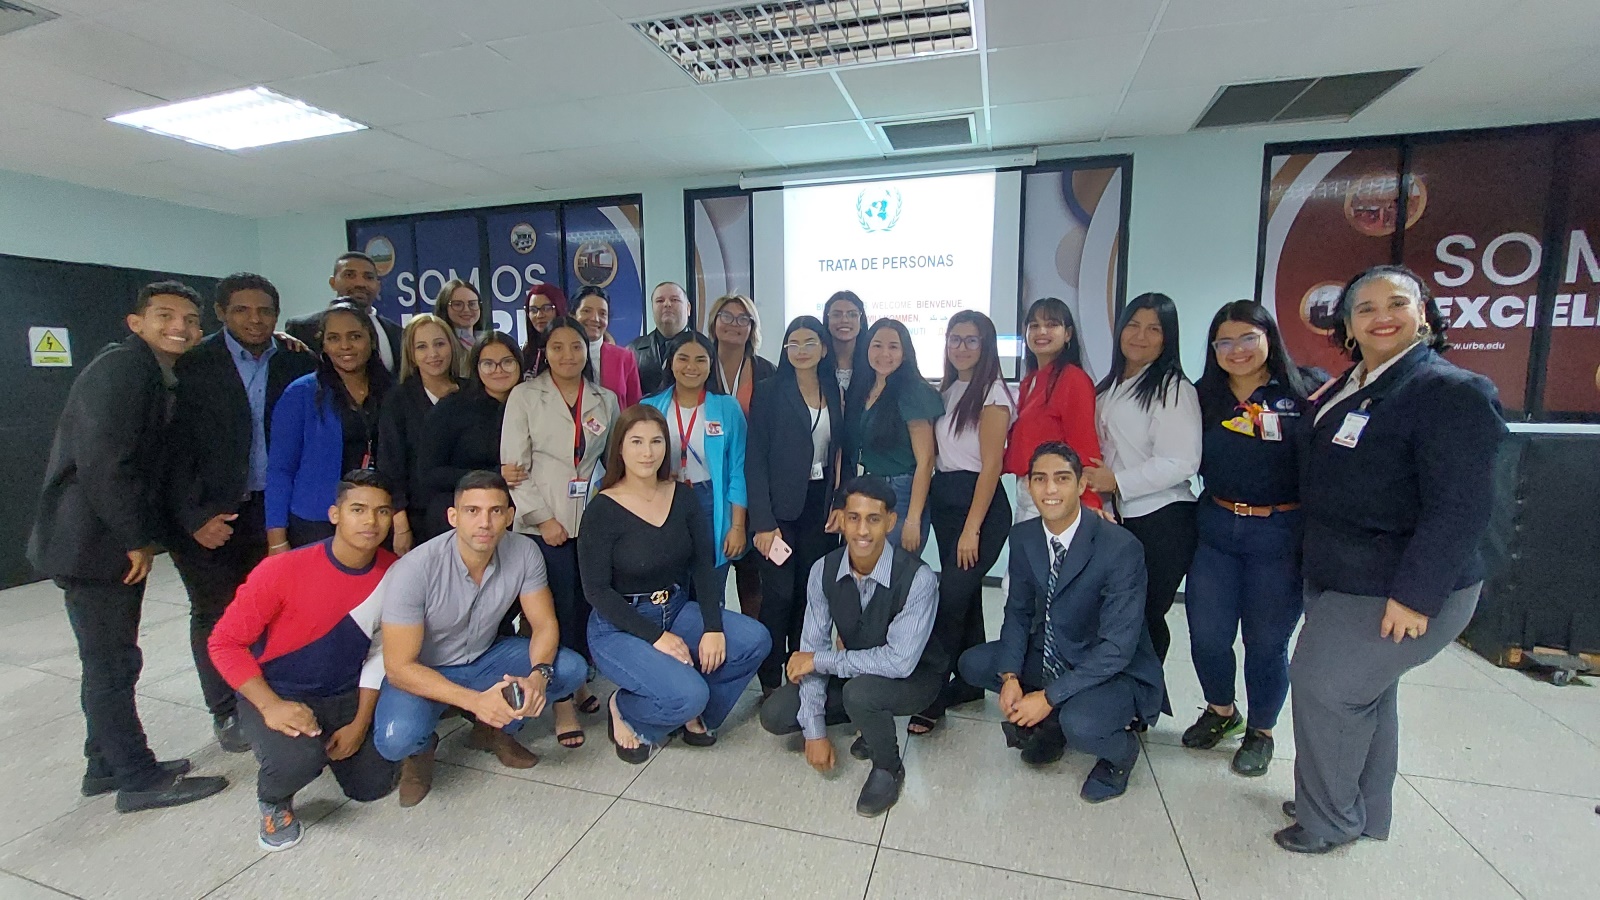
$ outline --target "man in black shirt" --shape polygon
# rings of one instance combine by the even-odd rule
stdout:
[[[656,286],[651,296],[652,314],[657,328],[633,341],[628,347],[637,358],[642,395],[647,397],[659,391],[670,363],[667,357],[668,347],[674,338],[686,329],[690,310],[686,293],[681,285],[668,281]]]
[[[279,313],[279,291],[266,279],[254,274],[237,273],[220,280],[215,291],[216,313],[225,326],[178,359],[174,367],[177,403],[172,428],[172,457],[166,500],[176,527],[168,546],[191,601],[191,646],[203,693],[219,744],[230,753],[250,750],[236,718],[236,695],[213,666],[206,644],[213,628],[248,574],[267,552],[264,512],[268,439],[273,407],[289,383],[315,369],[315,357],[282,345],[273,337]]]
[[[329,284],[334,293],[334,302],[347,299],[366,310],[379,336],[374,352],[378,354],[383,364],[392,374],[397,372],[403,351],[403,333],[400,325],[379,315],[373,307],[379,296],[381,281],[375,262],[364,253],[349,251],[337,257]],[[321,353],[321,311],[289,319],[285,326],[288,333],[302,342],[315,354]]]
[[[30,563],[62,587],[82,666],[81,702],[86,721],[84,796],[118,790],[116,808],[121,812],[180,805],[220,792],[228,783],[223,777],[184,778],[191,766],[187,759],[158,762],[149,747],[135,704],[135,686],[143,663],[137,640],[145,584],[158,541],[163,535],[159,496],[163,480],[166,429],[172,408],[170,367],[199,337],[199,295],[186,285],[165,280],[142,288],[126,321],[131,336],[102,350],[75,380],[57,425],[28,552]]]

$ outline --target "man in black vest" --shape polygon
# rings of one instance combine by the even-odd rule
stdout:
[[[209,635],[248,574],[267,554],[264,518],[267,443],[273,407],[289,383],[315,369],[316,357],[282,345],[273,337],[281,305],[276,287],[260,275],[237,273],[220,280],[215,291],[215,311],[224,327],[179,358],[175,366],[177,403],[172,429],[173,455],[166,500],[176,527],[169,549],[191,601],[191,645],[204,699],[213,717],[215,734],[224,751],[248,752],[236,715],[236,695],[212,664],[208,649]]]
[[[175,360],[200,338],[199,296],[191,287],[165,280],[142,288],[125,322],[132,335],[102,350],[75,379],[57,425],[28,551],[29,562],[64,590],[67,615],[77,643],[82,669],[81,703],[86,722],[84,796],[117,791],[118,812],[175,806],[218,793],[228,785],[223,777],[184,778],[191,766],[187,759],[158,761],[150,749],[135,704],[135,688],[143,664],[138,639],[144,589],[158,541],[164,534],[160,505],[167,426],[171,412],[170,370]]]
[[[1099,758],[1079,794],[1092,804],[1123,795],[1140,747],[1134,731],[1154,723],[1165,702],[1164,676],[1144,619],[1146,580],[1142,546],[1130,532],[1082,509],[1082,462],[1065,443],[1045,442],[1033,452],[1026,484],[1041,516],[1014,526],[1010,536],[1010,582],[1000,640],[968,649],[959,660],[963,679],[998,693],[1007,745],[1021,748],[1023,762],[1039,766],[1059,761],[1068,745]]]
[[[391,374],[396,373],[403,354],[403,330],[399,324],[379,315],[374,308],[381,288],[381,279],[374,261],[365,253],[350,251],[337,257],[329,285],[334,293],[334,301],[347,300],[365,309],[379,336],[374,351]],[[321,354],[321,320],[323,313],[319,311],[287,320],[286,331],[307,346],[314,355]]]
[[[894,717],[914,714],[931,703],[941,688],[949,658],[931,635],[938,597],[938,578],[920,558],[887,541],[896,532],[895,492],[878,476],[859,476],[841,490],[844,546],[819,560],[810,572],[801,648],[788,659],[787,683],[768,698],[761,710],[762,726],[772,734],[804,733],[806,761],[821,773],[834,768],[835,751],[825,726],[852,722],[861,734],[851,747],[852,757],[872,760],[872,769],[858,799],[857,813],[870,817],[882,814],[897,801],[904,779]],[[835,648],[835,628],[841,647]]]
[[[651,303],[655,329],[640,336],[628,345],[637,359],[642,395],[648,397],[659,391],[670,363],[667,354],[672,339],[687,329],[690,306],[686,293],[681,285],[671,281],[658,284],[652,292]]]

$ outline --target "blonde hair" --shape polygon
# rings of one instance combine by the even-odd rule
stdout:
[[[746,355],[753,357],[760,348],[761,332],[761,324],[758,311],[753,300],[747,296],[738,294],[731,294],[720,297],[714,301],[708,311],[706,322],[706,332],[715,342],[715,318],[729,302],[739,302],[744,308],[746,313],[751,319],[751,330],[749,339],[746,345]]]
[[[423,326],[432,325],[441,329],[449,347],[450,358],[446,371],[447,376],[454,377],[458,367],[461,350],[459,341],[455,339],[454,330],[446,319],[432,313],[421,313],[412,317],[405,326],[402,339],[402,356],[399,371],[399,381],[404,382],[418,372],[414,358],[415,333]]]
[[[448,304],[451,298],[456,291],[463,288],[470,290],[475,294],[479,294],[477,288],[468,281],[458,278],[445,281],[436,297],[435,304],[436,314],[444,320],[449,328],[449,334],[454,334],[454,327],[449,318],[448,311]],[[484,320],[484,313],[480,296],[480,308],[478,320],[474,322],[472,327],[475,332],[483,330],[481,326]]]

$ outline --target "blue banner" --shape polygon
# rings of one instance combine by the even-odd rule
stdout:
[[[444,317],[444,312],[434,308],[438,293],[446,281],[459,278],[472,284],[481,294],[480,279],[481,249],[478,218],[475,214],[460,217],[419,219],[415,223],[416,259],[414,280],[402,282],[400,303],[408,313],[431,312]]]
[[[536,284],[551,282],[560,285],[560,256],[561,234],[559,209],[552,205],[494,212],[486,217],[489,248],[489,277],[485,297],[490,298],[495,329],[512,335],[520,346],[527,340],[527,319],[523,313],[528,290]]]
[[[387,221],[366,223],[354,228],[352,249],[365,253],[374,259],[381,282],[380,296],[376,304],[380,314],[399,322],[416,312],[415,308],[401,304],[402,291],[400,285],[403,275],[407,284],[414,284],[415,250],[411,220],[396,219]]]
[[[567,294],[573,299],[585,284],[603,287],[610,299],[610,333],[618,344],[627,344],[643,333],[645,321],[645,299],[642,281],[641,212],[639,204],[601,205],[571,203],[563,205],[566,245]]]

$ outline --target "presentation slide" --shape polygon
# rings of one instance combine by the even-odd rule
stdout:
[[[871,319],[889,317],[903,321],[912,336],[922,372],[931,378],[941,375],[945,327],[950,316],[964,308],[990,313],[995,242],[996,173],[986,172],[784,188],[782,192],[784,320],[820,313],[829,295],[847,289],[861,297]]]

